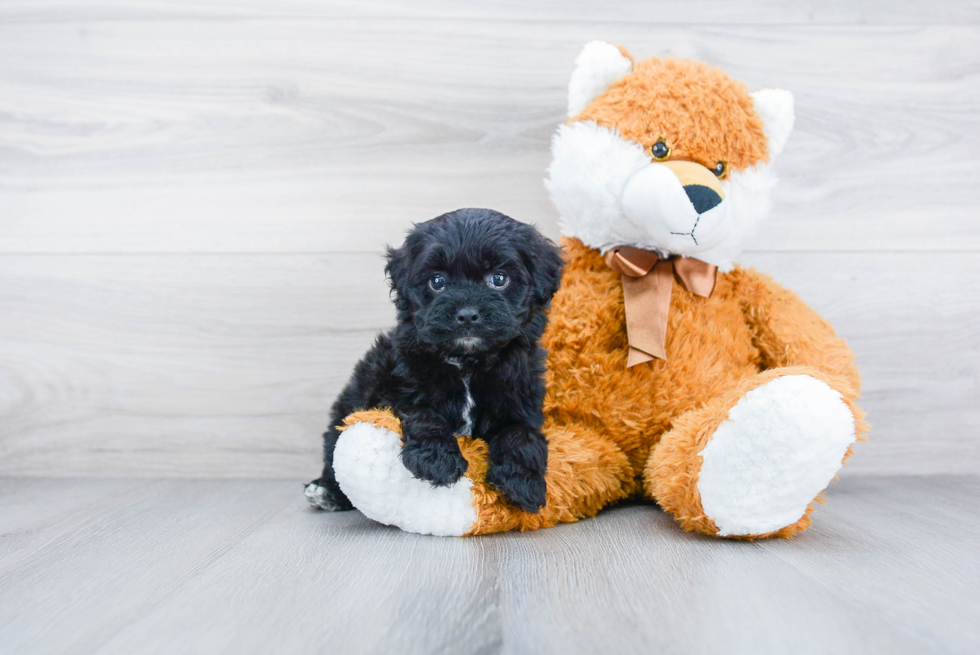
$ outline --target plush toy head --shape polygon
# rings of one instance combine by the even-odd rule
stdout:
[[[782,150],[793,126],[793,96],[787,91],[772,89],[749,93],[745,85],[702,63],[687,60],[652,58],[635,63],[625,50],[604,42],[592,42],[579,54],[569,86],[568,122],[560,127],[552,142],[553,160],[545,183],[558,209],[562,232],[604,252],[614,246],[627,245],[669,255],[691,256],[727,270],[768,211],[770,192],[776,180],[769,165]]]

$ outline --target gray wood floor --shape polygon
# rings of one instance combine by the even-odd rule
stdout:
[[[595,519],[535,532],[462,539],[419,536],[376,524],[357,513],[327,514],[307,508],[294,481],[0,478],[0,653],[628,653],[980,653],[980,476],[857,476],[834,484],[813,528],[797,539],[746,543],[713,540],[681,532],[654,506],[628,505],[610,509]]]

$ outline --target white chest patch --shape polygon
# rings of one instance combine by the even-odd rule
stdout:
[[[465,389],[465,405],[463,411],[463,425],[459,431],[459,436],[472,436],[473,425],[472,416],[472,410],[475,406],[475,402],[471,394],[470,389],[471,374],[464,374],[462,379]]]
[[[473,425],[472,416],[472,411],[475,406],[475,402],[470,391],[470,384],[473,374],[469,372],[461,375],[465,390],[465,403],[462,414],[463,424],[457,431],[458,436],[472,436]],[[462,364],[457,358],[447,358],[446,362],[462,371]]]

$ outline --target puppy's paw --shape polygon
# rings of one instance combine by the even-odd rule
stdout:
[[[457,441],[453,438],[448,440],[411,439],[406,442],[401,452],[401,459],[406,468],[417,478],[431,482],[435,486],[448,486],[458,481],[466,472],[468,464],[460,451]]]
[[[318,509],[329,511],[343,511],[352,510],[353,506],[335,482],[320,479],[311,482],[305,486],[304,495],[308,500],[312,506]]]
[[[517,425],[502,431],[490,444],[491,464],[486,476],[486,481],[503,495],[504,499],[522,510],[536,514],[546,503],[546,486],[545,475],[548,457],[547,441],[540,431]]]
[[[486,481],[502,494],[506,500],[520,509],[532,513],[537,513],[546,503],[546,482],[543,474],[510,464],[504,464],[497,466],[491,466],[486,476]]]

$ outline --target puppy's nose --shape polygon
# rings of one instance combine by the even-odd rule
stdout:
[[[480,315],[477,309],[472,307],[465,307],[457,311],[456,318],[457,323],[461,325],[469,325],[478,324],[482,321]]]
[[[713,208],[722,202],[722,198],[715,190],[703,185],[693,184],[682,187],[699,215]]]

